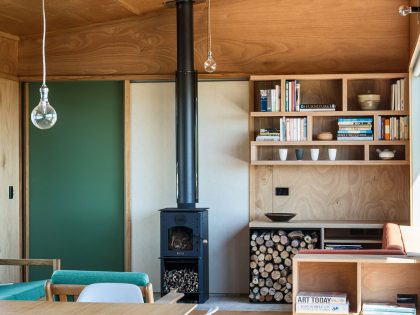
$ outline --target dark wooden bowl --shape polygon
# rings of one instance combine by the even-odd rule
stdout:
[[[297,215],[294,213],[265,213],[265,216],[271,220],[271,221],[278,222],[287,222]]]

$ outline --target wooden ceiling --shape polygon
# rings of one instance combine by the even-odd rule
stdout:
[[[59,30],[122,19],[135,16],[139,16],[152,11],[163,9],[163,0],[45,0],[47,16],[47,26],[49,31],[54,30]],[[6,33],[19,36],[42,33],[42,0],[0,0],[0,31]]]

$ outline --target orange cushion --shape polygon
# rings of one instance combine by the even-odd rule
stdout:
[[[399,225],[394,223],[385,223],[383,229],[382,249],[393,250],[397,250],[404,251],[404,247],[401,235],[401,233]]]

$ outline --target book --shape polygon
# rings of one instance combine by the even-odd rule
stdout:
[[[328,303],[345,304],[347,301],[347,294],[343,292],[337,292],[329,291],[325,292],[303,291],[299,291],[296,296],[296,303],[301,303],[303,304],[308,303],[313,304],[313,303],[317,304]]]
[[[336,105],[334,104],[300,104],[299,107],[300,110],[330,110],[335,111],[336,109]]]
[[[308,313],[329,314],[349,314],[349,303],[347,302],[348,303],[333,304],[335,303],[317,304],[311,304],[297,303],[296,306],[296,313]]]
[[[256,139],[256,141],[280,141],[280,136],[257,136]]]
[[[260,90],[260,111],[262,112],[266,112],[267,110],[267,90]]]
[[[364,137],[354,136],[351,136],[347,137],[337,137],[337,141],[356,141],[358,140],[363,141],[373,141],[373,137]]]
[[[409,304],[387,303],[363,303],[362,309],[362,313],[365,314],[380,314],[378,315],[385,314],[399,314],[397,315],[410,314],[415,315],[416,313],[416,308],[414,304]]]
[[[361,249],[363,248],[361,244],[327,244],[323,247],[326,249],[333,250],[342,250],[357,249]]]
[[[276,107],[275,105],[276,110],[274,111],[279,112],[280,110],[280,101],[281,97],[280,92],[280,85],[275,85],[276,97]]]

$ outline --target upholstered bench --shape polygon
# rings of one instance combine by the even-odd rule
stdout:
[[[19,283],[4,284],[0,284],[0,300],[39,300],[45,296],[45,291],[44,287],[46,280],[41,280],[39,281],[35,281]]]
[[[38,300],[45,297],[45,287],[46,280],[42,280],[38,281],[34,281],[17,283],[10,283],[0,284],[0,300]],[[17,266],[51,266],[53,270],[60,269],[60,260],[56,259],[0,259],[0,265]]]

